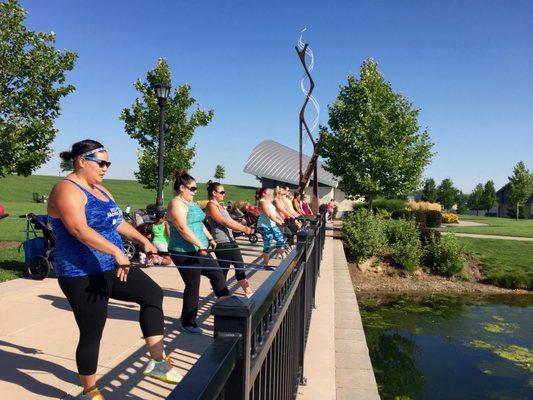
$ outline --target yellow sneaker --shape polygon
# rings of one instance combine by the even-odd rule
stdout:
[[[182,375],[178,372],[177,368],[173,366],[172,360],[168,356],[164,360],[158,361],[151,359],[143,373],[147,376],[169,383],[178,383],[183,379]]]
[[[82,392],[78,398],[78,399],[85,400],[105,400],[104,398],[97,388],[96,388],[85,394]]]

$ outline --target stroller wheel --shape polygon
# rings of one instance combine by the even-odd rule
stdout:
[[[41,255],[36,255],[31,257],[27,264],[27,268],[28,274],[31,279],[38,280],[43,280],[48,276],[51,266],[47,258]]]
[[[255,233],[248,235],[248,238],[250,242],[250,243],[254,244],[258,242],[258,237]]]
[[[129,241],[124,241],[123,244],[124,248],[124,252],[126,256],[127,256],[129,260],[133,259],[136,254],[137,251],[136,250],[135,244]]]

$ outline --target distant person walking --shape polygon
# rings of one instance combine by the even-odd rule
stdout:
[[[107,150],[98,141],[84,140],[74,144],[71,150],[60,154],[62,160],[73,162],[73,172],[53,186],[48,205],[48,213],[55,238],[55,270],[59,284],[73,311],[80,333],[76,354],[76,363],[83,390],[80,399],[103,400],[102,396],[96,386],[96,375],[100,343],[107,316],[109,298],[138,303],[140,307],[139,321],[151,358],[143,374],[168,382],[177,383],[182,378],[165,353],[163,343],[164,318],[162,307],[163,293],[160,287],[140,269],[129,267],[130,263],[124,252],[120,234],[144,246],[144,252],[157,252],[156,248],[143,236],[122,218],[122,212],[110,193],[101,184],[110,164]]]
[[[332,221],[334,212],[335,204],[334,199],[331,199],[327,204],[326,209],[327,215],[327,219]]]
[[[186,332],[194,334],[201,334],[202,330],[198,325],[196,321],[198,311],[199,293],[201,275],[208,277],[216,297],[220,298],[230,295],[224,276],[217,262],[208,252],[209,246],[216,248],[216,243],[204,224],[205,214],[194,200],[197,190],[196,180],[186,171],[180,170],[175,173],[174,188],[176,195],[169,203],[167,212],[170,225],[170,236],[169,249],[172,259],[177,266],[196,266],[197,269],[177,268],[185,284],[181,320],[182,329]]]
[[[253,296],[253,292],[246,277],[245,271],[241,269],[245,266],[241,252],[234,238],[233,231],[238,231],[243,232],[248,235],[252,233],[253,229],[243,225],[232,219],[227,211],[223,206],[225,191],[223,185],[218,182],[209,181],[207,184],[207,189],[209,201],[206,208],[208,219],[213,237],[216,243],[216,248],[215,252],[218,263],[222,268],[225,279],[227,279],[228,269],[232,264],[234,268],[240,268],[235,271],[237,281],[247,297]]]

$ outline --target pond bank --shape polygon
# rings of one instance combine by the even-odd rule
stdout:
[[[356,293],[368,292],[377,293],[445,293],[468,294],[500,294],[533,295],[531,291],[519,289],[507,289],[478,282],[483,279],[483,272],[474,265],[469,265],[465,270],[465,278],[448,278],[429,274],[421,270],[409,274],[383,263],[378,263],[371,259],[358,266],[355,262],[349,260],[348,265],[353,285]]]

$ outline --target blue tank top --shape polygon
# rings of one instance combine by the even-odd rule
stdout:
[[[187,225],[192,232],[204,246],[203,248],[208,248],[209,242],[205,234],[203,222],[205,218],[205,214],[196,202],[192,202],[187,205],[188,209],[187,216]],[[200,249],[186,240],[185,240],[171,222],[170,227],[170,238],[168,248],[175,252],[194,252]]]
[[[58,277],[75,277],[91,275],[114,269],[115,261],[112,256],[89,247],[81,242],[68,231],[60,218],[48,217],[55,237],[54,269]],[[122,211],[114,201],[103,190],[98,189],[109,201],[100,200],[82,186],[69,179],[65,179],[76,185],[86,194],[87,200],[85,207],[85,214],[88,226],[93,229],[116,246],[123,250],[122,241],[117,229],[122,221]]]

